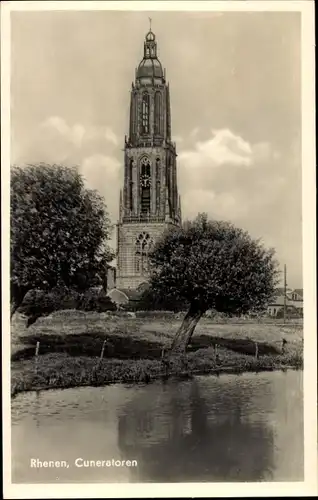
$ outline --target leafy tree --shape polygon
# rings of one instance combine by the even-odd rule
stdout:
[[[99,275],[103,276],[108,263],[114,256],[107,243],[110,237],[111,226],[103,199],[97,192],[85,188],[83,179],[76,168],[69,168],[59,165],[36,164],[23,167],[13,165],[11,172],[11,317],[21,303],[26,293],[32,289],[49,290],[60,286],[82,290],[94,285]]]
[[[151,278],[151,287],[159,294],[166,297],[173,296],[190,304],[182,324],[174,339],[171,347],[172,351],[185,351],[197,324],[204,313],[211,308],[230,315],[247,313],[249,311],[261,311],[272,296],[274,288],[277,283],[278,272],[273,249],[265,249],[259,241],[251,238],[248,233],[226,222],[208,220],[206,214],[200,214],[194,222],[188,222],[181,228],[177,228],[167,232],[162,239],[158,241],[150,257],[152,273]]]

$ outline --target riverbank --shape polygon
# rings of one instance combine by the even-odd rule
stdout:
[[[34,326],[26,330],[24,319],[18,317],[12,327],[11,392],[13,396],[24,391],[85,386],[99,386],[112,383],[148,383],[157,379],[172,377],[190,377],[196,374],[219,374],[225,372],[241,373],[251,371],[275,370],[290,368],[303,368],[302,329],[296,325],[275,326],[275,325],[242,324],[216,325],[206,318],[199,324],[187,353],[183,358],[175,357],[167,364],[163,357],[163,351],[168,348],[181,320],[143,318],[139,319],[111,317],[102,314],[90,313],[85,315],[66,311],[65,314],[56,314],[38,321]],[[35,356],[37,342],[40,355]]]
[[[11,392],[12,396],[25,391],[78,387],[85,386],[100,386],[115,383],[149,383],[156,380],[171,377],[189,378],[194,375],[207,374],[237,373],[282,370],[290,368],[302,369],[302,359],[297,356],[281,356],[276,360],[271,356],[267,356],[257,359],[241,355],[236,357],[219,353],[219,359],[216,363],[212,352],[198,350],[195,356],[188,355],[185,360],[175,359],[167,370],[160,361],[150,360],[130,360],[123,361],[115,359],[105,359],[81,357],[72,357],[62,354],[41,356],[38,361],[15,362],[12,367],[11,380]]]

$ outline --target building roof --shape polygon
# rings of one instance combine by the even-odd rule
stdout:
[[[140,63],[137,72],[137,78],[144,78],[142,77],[151,78],[155,77],[158,78],[163,78],[163,71],[162,66],[158,58],[144,58]]]
[[[285,291],[284,288],[285,287],[279,287],[275,289],[274,295],[275,297],[282,296],[283,296]],[[289,288],[287,288],[286,291],[286,293],[290,293],[292,290]]]
[[[127,300],[132,301],[137,301],[139,300],[141,296],[141,292],[137,290],[130,289],[118,288],[117,287],[115,288],[110,289],[107,295],[111,297],[112,297],[114,293],[120,294],[122,296],[126,297]]]
[[[297,304],[297,302],[302,302],[303,296],[303,289],[287,289],[286,292],[286,304],[289,305],[293,304]],[[284,288],[277,288],[272,299],[269,304],[270,306],[279,305],[284,305]],[[293,299],[293,295],[295,292],[298,296],[299,294],[300,299],[295,300]]]
[[[150,29],[146,36],[146,41],[155,41],[155,36],[153,32],[150,30],[152,29]]]
[[[137,80],[144,82],[154,78],[159,79],[164,79],[164,73],[160,62],[157,56],[157,46],[155,34],[151,30],[146,34],[144,46],[144,56],[138,67],[136,75]]]

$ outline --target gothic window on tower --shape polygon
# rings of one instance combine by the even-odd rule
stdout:
[[[161,93],[156,91],[155,96],[155,134],[161,135],[162,133],[162,127],[161,123],[162,117],[161,119],[162,111],[162,100]]]
[[[129,163],[129,179],[128,177],[129,184],[128,188],[129,196],[128,203],[128,207],[131,213],[133,210],[133,179],[132,181],[133,175],[133,166],[134,162],[133,158],[130,158]]]
[[[151,168],[150,161],[147,157],[144,157],[141,162],[141,176],[143,177],[147,177],[145,178],[150,179]]]
[[[141,161],[140,185],[141,187],[141,211],[142,215],[149,215],[150,211],[151,203],[151,167],[149,159],[145,157]]]
[[[142,97],[141,118],[141,133],[144,134],[148,134],[149,132],[149,95],[148,93],[144,93]]]
[[[157,182],[160,182],[160,158],[156,158],[156,178]]]
[[[136,251],[135,254],[135,272],[142,275],[146,275],[149,271],[149,254],[153,246],[153,241],[149,234],[143,231],[137,238],[135,244]]]

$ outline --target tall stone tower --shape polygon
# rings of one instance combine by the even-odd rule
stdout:
[[[117,225],[117,288],[134,289],[148,280],[148,254],[156,240],[168,226],[181,224],[181,205],[177,187],[176,146],[171,140],[171,123],[169,85],[166,81],[165,72],[157,56],[157,44],[155,36],[151,29],[145,37],[143,58],[136,70],[134,82],[131,86],[129,136],[125,137],[124,156],[124,186],[120,193],[119,212],[119,221]]]

